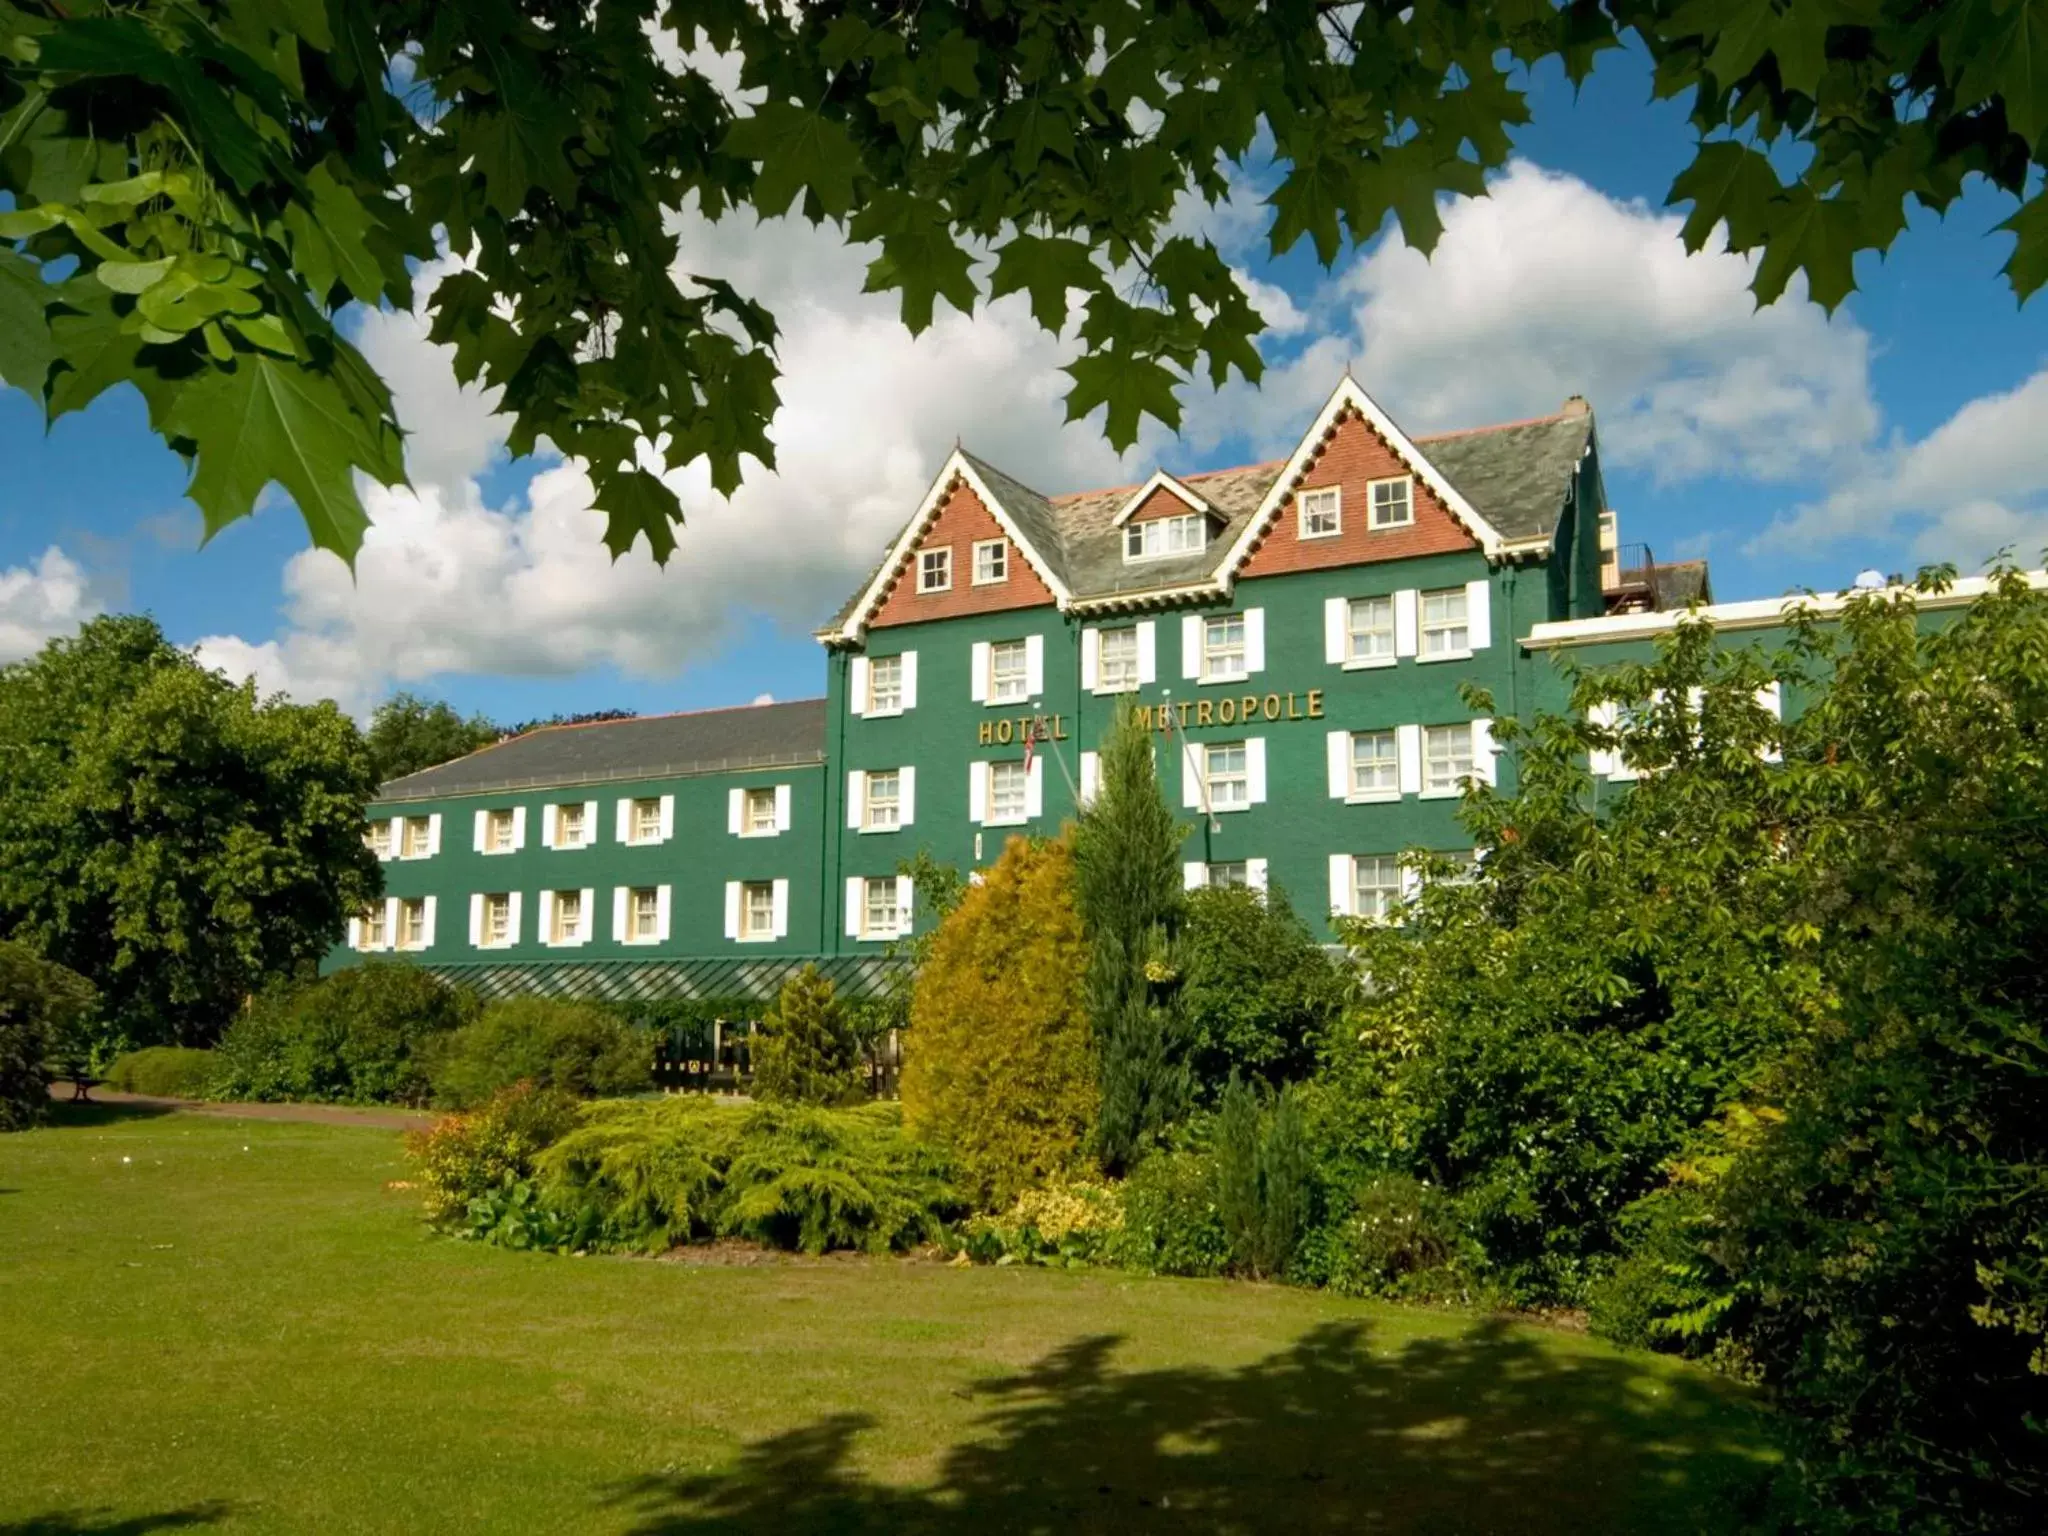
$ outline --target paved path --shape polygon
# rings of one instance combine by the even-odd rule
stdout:
[[[209,1116],[350,1125],[387,1129],[412,1129],[430,1125],[437,1117],[434,1113],[393,1108],[364,1108],[319,1104],[210,1102],[132,1094],[101,1088],[92,1091],[91,1102],[168,1109]],[[68,1103],[73,1093],[69,1084],[51,1084],[51,1098]]]

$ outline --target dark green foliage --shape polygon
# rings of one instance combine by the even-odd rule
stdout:
[[[1132,703],[1123,701],[1102,744],[1097,795],[1080,818],[1074,837],[1075,900],[1087,938],[1086,1006],[1099,1060],[1098,1156],[1107,1172],[1125,1170],[1186,1111],[1191,1095],[1186,1018],[1179,1003],[1180,930],[1186,909],[1177,853],[1185,832],[1175,824],[1158,783],[1152,737]]]
[[[1316,1041],[1342,1008],[1351,986],[1349,974],[1335,965],[1291,907],[1283,890],[1275,886],[1262,893],[1245,888],[1208,888],[1189,893],[1181,949],[1185,968],[1180,1000],[1192,1037],[1191,1061],[1199,1093],[1212,1103],[1233,1072],[1274,1086],[1307,1078],[1313,1068]]]
[[[1474,1286],[1452,1204],[1441,1192],[1403,1174],[1388,1174],[1367,1180],[1341,1202],[1328,1220],[1306,1235],[1295,1271],[1302,1279],[1349,1295],[1390,1297],[1471,1304],[1489,1299]]]
[[[22,944],[0,940],[0,1133],[39,1124],[48,1110],[46,1061],[58,1041],[77,1027],[77,1021],[89,1015],[96,999],[91,983],[65,968],[49,962]]]
[[[108,1065],[104,1079],[108,1086],[118,1091],[157,1097],[203,1099],[212,1094],[217,1078],[216,1053],[211,1050],[176,1047],[150,1047],[118,1056]]]
[[[1202,1143],[1193,1140],[1159,1149],[1142,1161],[1123,1183],[1124,1225],[1111,1244],[1114,1260],[1127,1267],[1158,1274],[1210,1277],[1224,1272],[1231,1258],[1230,1242],[1217,1203],[1216,1160]]]
[[[382,884],[377,861],[363,844],[363,808],[373,785],[367,752],[353,723],[331,704],[302,706],[270,700],[202,668],[143,617],[98,619],[26,662],[0,671],[0,881],[0,926],[96,983],[107,1040],[208,1045],[253,992],[311,967]]]
[[[354,966],[307,985],[276,988],[256,999],[226,1030],[215,1053],[218,1073],[214,1091],[222,1098],[273,1101],[422,1104],[429,1096],[427,1052],[440,1040],[476,1016],[474,998],[407,963],[373,962]]]
[[[539,997],[519,997],[489,1004],[474,1021],[435,1039],[425,1054],[435,1102],[460,1109],[477,1105],[516,1083],[526,1081],[581,1097],[631,1094],[651,1087],[652,1039],[602,1005]]]
[[[859,1046],[831,984],[809,965],[785,982],[777,1003],[765,1021],[765,1034],[755,1041],[753,1095],[766,1102],[826,1106],[845,1103],[862,1095],[858,1073]]]
[[[446,701],[430,701],[402,691],[381,704],[373,712],[366,739],[376,783],[380,784],[458,758],[500,739],[500,730],[481,714],[465,719]]]
[[[1293,1093],[1282,1093],[1265,1106],[1256,1087],[1233,1075],[1223,1091],[1214,1127],[1215,1202],[1228,1245],[1231,1271],[1259,1279],[1285,1274],[1312,1216],[1314,1178],[1302,1108]]]

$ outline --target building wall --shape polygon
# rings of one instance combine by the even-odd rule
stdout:
[[[924,534],[893,573],[893,580],[870,623],[873,628],[1053,603],[1053,593],[1010,540],[972,486],[956,478]],[[918,560],[924,549],[952,549],[952,586],[935,592],[918,592]],[[978,586],[973,581],[975,543],[1002,540],[1006,551],[1006,580]]]

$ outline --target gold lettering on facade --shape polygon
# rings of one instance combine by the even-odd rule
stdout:
[[[1207,698],[1196,701],[1196,717],[1195,724],[1199,727],[1205,727],[1212,724],[1213,706],[1213,701]]]
[[[1290,692],[1286,698],[1286,719],[1293,720],[1303,718],[1298,711],[1297,704],[1298,697],[1296,693]]]
[[[1266,720],[1273,721],[1281,719],[1281,703],[1280,696],[1276,693],[1269,693],[1265,698],[1263,704],[1263,713]]]
[[[1245,723],[1250,723],[1256,720],[1260,709],[1260,699],[1255,693],[1243,697],[1240,704],[1239,713],[1240,720]]]
[[[1236,720],[1236,699],[1226,696],[1216,702],[1215,711],[1216,724],[1224,725],[1234,724]]]
[[[984,719],[978,726],[978,744],[982,746],[992,745],[993,740],[993,722]]]
[[[1009,718],[1005,717],[996,721],[994,725],[995,740],[997,744],[1008,745],[1013,740],[1014,732],[1014,722]]]
[[[1192,703],[1184,700],[1177,704],[1180,725],[1183,730],[1187,726]]]
[[[1320,689],[1308,690],[1307,699],[1308,718],[1315,719],[1322,718],[1324,713],[1323,706],[1324,691]]]
[[[1055,714],[1052,718],[1052,734],[1054,740],[1064,740],[1068,738],[1063,715]]]

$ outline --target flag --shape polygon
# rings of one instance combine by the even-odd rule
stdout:
[[[1037,722],[1037,718],[1033,717],[1027,724],[1024,732],[1023,753],[1024,771],[1028,777],[1033,759]]]

